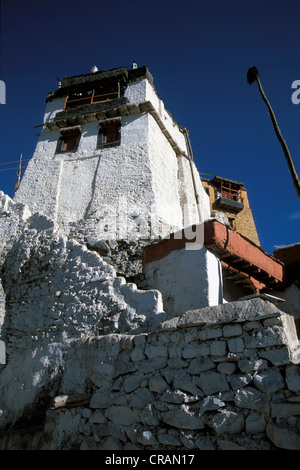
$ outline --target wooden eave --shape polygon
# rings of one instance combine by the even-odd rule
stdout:
[[[286,273],[286,267],[284,263],[268,254],[250,240],[238,233],[232,230],[227,226],[214,219],[204,222],[204,238],[203,245],[219,259],[221,263],[224,279],[229,279],[233,282],[251,290],[257,293],[266,289],[279,289],[285,287]],[[163,239],[157,243],[150,245],[144,249],[143,260],[144,265],[164,258],[174,251],[186,248],[186,244],[197,243],[197,237],[193,238],[193,233],[196,233],[195,226],[191,226],[189,232],[186,228],[181,231],[172,234],[167,238]],[[184,235],[188,233],[188,238]]]
[[[151,114],[157,123],[163,133],[169,142],[172,148],[177,155],[181,155],[184,151],[178,145],[164,125],[164,124],[159,115],[150,101],[146,101],[138,103],[126,103],[126,98],[122,98],[105,102],[105,106],[98,104],[90,105],[59,112],[54,119],[44,124],[48,130],[52,131],[59,130],[64,127],[74,126],[92,122],[96,122],[108,119],[145,113]]]
[[[284,286],[286,278],[286,267],[284,263],[268,254],[264,250],[242,235],[232,230],[227,226],[215,220],[210,220],[204,224],[204,245],[213,253],[220,259],[222,266],[234,276],[238,276],[242,279],[250,282],[259,290],[265,288],[272,289],[274,288],[279,289]]]

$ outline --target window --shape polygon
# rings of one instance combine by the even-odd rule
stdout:
[[[70,92],[66,99],[65,105],[65,109],[89,105],[94,103],[107,101],[121,97],[121,88],[120,81],[107,84],[98,84],[94,87],[89,89],[78,89],[74,92]]]
[[[237,213],[244,209],[242,194],[243,183],[242,183],[224,178],[224,179],[216,176],[211,180],[213,187],[215,191],[215,200],[212,207],[214,209],[232,213]]]
[[[108,146],[119,145],[120,143],[120,133],[121,123],[119,119],[115,120],[105,121],[99,124],[100,126],[100,130],[99,128],[97,147],[99,148],[104,146]]]
[[[89,90],[87,91],[82,91],[70,93],[66,100],[65,107],[65,109],[82,106],[86,105],[91,104],[93,97],[93,90]]]
[[[76,126],[74,127],[61,129],[60,132],[61,132],[61,136],[58,141],[56,153],[74,152],[77,151],[80,139],[81,134],[81,130],[80,126]]]
[[[242,202],[241,193],[241,185],[235,183],[228,180],[219,180],[216,189],[216,198],[222,197],[235,201]]]

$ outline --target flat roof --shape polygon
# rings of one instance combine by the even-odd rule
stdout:
[[[231,179],[219,176],[214,176],[213,178],[209,178],[201,177],[201,180],[214,183],[214,182],[219,181],[224,181],[241,186],[244,186],[245,183],[241,182]]]
[[[61,81],[61,87],[54,91],[49,93],[45,101],[48,102],[60,97],[67,95],[69,91],[76,90],[78,86],[82,85],[86,87],[91,84],[92,85],[99,81],[105,81],[109,82],[112,80],[124,80],[124,83],[133,82],[142,78],[146,77],[153,86],[153,78],[147,66],[142,66],[132,70],[128,70],[126,66],[105,70],[72,76],[63,78]]]

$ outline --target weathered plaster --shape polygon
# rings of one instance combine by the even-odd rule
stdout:
[[[144,271],[149,287],[159,289],[162,294],[164,309],[168,314],[181,314],[189,310],[206,306],[218,305],[223,302],[222,281],[221,267],[218,259],[203,246],[199,245],[197,249],[190,249],[184,248],[172,251],[161,259],[148,263],[144,264]]]
[[[176,122],[165,108],[162,101],[147,78],[140,79],[128,83],[123,100],[133,104],[151,103],[152,111],[148,112],[135,111],[135,114],[120,117],[121,129],[120,145],[97,149],[97,138],[99,123],[95,117],[89,118],[87,122],[81,124],[81,138],[76,152],[56,153],[57,141],[60,136],[59,129],[50,131],[48,126],[43,127],[36,149],[14,198],[17,202],[25,202],[32,211],[47,215],[57,221],[66,234],[79,222],[82,231],[85,220],[87,232],[92,223],[98,237],[105,238],[103,231],[103,223],[108,210],[111,216],[108,225],[116,227],[128,225],[127,237],[136,236],[136,224],[132,230],[132,217],[145,218],[143,225],[150,227],[151,236],[163,236],[170,231],[183,227],[186,222],[199,222],[199,216],[195,206],[195,195],[189,163],[185,157],[180,157],[178,152],[187,155],[187,151],[184,136]],[[60,96],[47,102],[44,122],[51,123],[58,113],[63,116],[64,97]],[[194,166],[197,188],[200,198],[204,220],[209,214],[208,198],[203,189],[198,172]],[[83,108],[79,108],[72,113],[81,113]],[[119,231],[114,238],[121,238]]]

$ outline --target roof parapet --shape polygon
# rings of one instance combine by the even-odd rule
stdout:
[[[125,83],[136,81],[146,77],[153,86],[153,78],[147,66],[139,67],[135,69],[129,70],[124,66],[112,69],[73,76],[63,78],[60,83],[60,88],[47,94],[46,102],[49,102],[53,100],[66,95],[70,91],[75,90],[79,85],[86,87],[100,81],[121,80]]]

